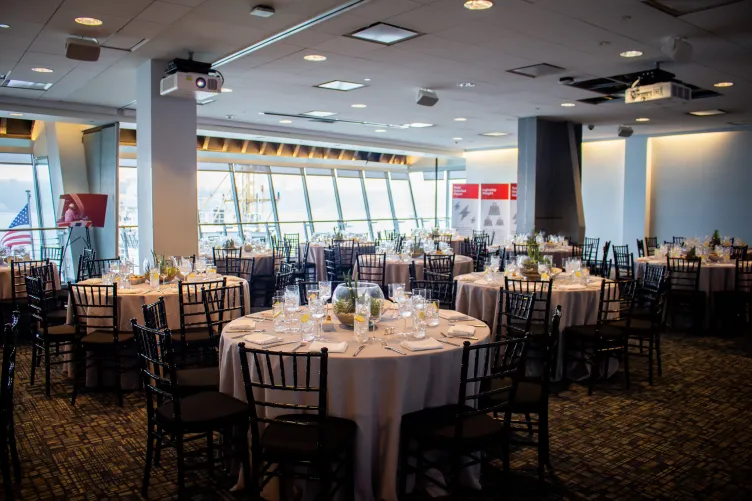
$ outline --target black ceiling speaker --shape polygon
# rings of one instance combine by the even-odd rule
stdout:
[[[419,89],[417,99],[417,104],[430,107],[435,105],[439,100],[436,92],[432,90],[428,89]]]
[[[66,57],[73,60],[91,62],[97,61],[99,59],[100,51],[101,50],[99,44],[91,40],[79,38],[68,38],[66,41]]]
[[[622,125],[618,127],[618,136],[621,137],[628,138],[632,136],[633,134],[633,128],[629,126],[626,126]]]

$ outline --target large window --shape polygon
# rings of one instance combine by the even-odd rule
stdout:
[[[269,180],[268,167],[241,166],[237,165],[235,169],[235,176],[239,211],[243,225],[243,233],[246,241],[267,235],[267,230],[274,232],[275,220],[272,196],[269,186]]]
[[[353,171],[339,170],[337,173],[337,182],[342,208],[342,215],[345,226],[345,230],[354,233],[369,233],[368,219],[365,206],[360,171]]]
[[[394,231],[394,223],[386,176],[386,174],[381,172],[365,172],[365,184],[372,224],[373,235],[376,237],[379,231]]]
[[[211,164],[207,167],[217,167],[216,171],[201,170],[204,166],[200,165],[197,179],[198,185],[198,209],[200,238],[213,246],[231,239],[236,242],[242,241],[239,232],[237,213],[233,185],[233,179],[228,164]]]
[[[409,176],[411,181],[412,191],[417,211],[423,228],[433,228],[436,224],[436,218],[439,218],[439,225],[444,222],[446,217],[447,195],[446,173],[442,171],[438,173],[438,180],[435,172],[431,171],[425,172],[411,172]]]
[[[119,255],[136,262],[138,261],[138,196],[137,169],[134,167],[124,167],[122,161],[119,171],[119,206],[118,219],[120,227],[119,244]]]
[[[280,231],[281,235],[297,233],[301,238],[305,240],[305,221],[308,221],[308,214],[302,176],[299,169],[281,168],[272,167],[272,181],[275,192]],[[285,172],[278,174],[273,172]]]
[[[306,169],[307,183],[312,216],[314,225],[315,232],[327,232],[338,226],[339,214],[337,207],[337,201],[334,189],[334,179],[330,170],[319,169]]]
[[[392,173],[390,183],[395,214],[397,216],[399,232],[403,234],[408,233],[416,229],[417,225],[415,218],[415,213],[411,191],[407,173]]]

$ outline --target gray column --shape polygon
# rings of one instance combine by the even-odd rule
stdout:
[[[198,242],[196,123],[196,104],[193,98],[160,97],[159,86],[167,62],[154,60],[143,63],[137,70],[137,121],[138,139],[137,143],[138,175],[138,221],[140,262],[151,255],[152,250],[159,254],[170,255],[190,255],[197,252]]]
[[[626,139],[625,150],[624,204],[623,211],[623,242],[633,246],[637,239],[642,239],[646,236],[652,236],[649,224],[648,174],[648,136],[634,136]]]
[[[549,120],[538,117],[527,117],[518,120],[518,195],[517,226],[518,232],[529,232],[534,229],[544,231],[548,234],[561,234],[566,235],[579,242],[584,242],[585,224],[581,193],[581,157],[582,125],[570,122]]]

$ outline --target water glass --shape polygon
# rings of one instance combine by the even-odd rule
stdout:
[[[212,280],[216,278],[217,276],[217,269],[215,265],[207,265],[206,270],[207,279]]]
[[[286,322],[285,333],[287,334],[300,334],[302,326],[302,314],[297,311],[287,316]]]
[[[398,310],[399,314],[405,321],[405,330],[407,330],[407,320],[412,317],[414,312],[413,307],[413,302],[410,293],[404,293],[397,298]]]
[[[112,285],[113,283],[113,273],[111,272],[106,272],[108,273],[103,273],[101,283],[104,285]]]
[[[316,335],[316,320],[310,311],[308,312],[304,312],[301,316],[301,328],[302,340],[308,342],[312,341]]]
[[[311,314],[318,326],[315,337],[317,339],[323,339],[322,319],[326,316],[326,301],[323,297],[318,297],[309,302],[309,310]]]
[[[437,327],[439,324],[439,303],[436,301],[429,301],[425,307],[424,319],[428,327]]]
[[[332,296],[332,292],[331,281],[319,281],[318,283],[319,297],[325,302],[329,300]]]
[[[393,283],[388,285],[388,290],[389,298],[392,302],[396,304],[398,297],[404,294],[405,289],[405,285],[401,283]]]
[[[424,316],[422,319],[419,315],[414,318],[412,336],[416,339],[424,339],[426,336],[427,323]]]
[[[354,319],[354,333],[356,341],[360,344],[366,343],[369,339],[370,311],[370,301],[361,301],[356,304]]]
[[[272,306],[273,318],[274,330],[276,333],[285,332],[284,299],[284,295],[278,294],[273,297]]]
[[[206,258],[202,256],[198,256],[196,260],[196,271],[200,274],[204,274],[207,270],[207,265]]]
[[[152,268],[148,270],[149,283],[150,285],[150,290],[154,291],[159,288],[159,268]]]

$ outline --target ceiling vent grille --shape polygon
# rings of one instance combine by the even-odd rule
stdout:
[[[694,13],[713,9],[739,2],[743,0],[643,0],[643,3],[676,17],[678,17]]]

